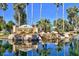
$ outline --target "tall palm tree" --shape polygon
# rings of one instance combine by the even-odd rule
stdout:
[[[70,24],[75,26],[73,27],[76,27],[76,20],[77,22],[76,16],[78,16],[79,11],[78,7],[74,6],[75,7],[71,7],[66,10],[68,14],[68,19]]]
[[[26,13],[27,15],[26,19],[27,21],[28,19],[28,10],[27,5],[28,7],[29,3],[26,3]],[[26,21],[26,25],[28,22]]]
[[[26,23],[27,21],[26,20],[26,16],[25,12],[26,4],[24,3],[17,3],[13,4],[13,5],[16,15],[15,14],[15,18],[17,22],[18,26],[20,26],[22,21],[24,22],[22,23]],[[28,4],[27,3],[27,5],[28,5]],[[22,20],[22,18],[23,18],[23,19]]]
[[[3,11],[3,19],[4,17],[4,11],[8,10],[7,9],[7,6],[9,6],[5,3],[0,3],[0,9],[4,10]]]
[[[0,3],[0,9],[3,10],[3,19],[4,21],[4,16],[5,12],[8,8],[6,7],[9,6],[5,3]],[[5,28],[5,27],[4,26],[4,28]]]
[[[54,26],[57,26],[57,22],[58,16],[58,11],[59,7],[63,4],[61,3],[55,3],[56,7],[56,25]]]
[[[40,3],[40,20],[42,20],[42,3]],[[40,30],[39,31],[42,29],[40,25]]]
[[[42,3],[40,3],[40,19],[41,21],[42,13]]]
[[[49,32],[51,27],[50,28],[50,23],[49,19],[43,19],[37,22],[38,29],[39,31],[41,27],[44,32]]]
[[[28,7],[27,9],[28,4],[26,4],[26,12],[27,16],[26,21],[27,19],[28,20]],[[28,21],[26,23],[27,25]]]
[[[64,3],[62,4],[63,6],[63,33],[64,31]]]
[[[78,21],[77,23],[78,19],[78,16],[75,16],[76,20],[75,19],[76,23],[76,29],[77,31],[77,27]],[[76,3],[74,3],[74,6],[76,6]]]
[[[55,25],[57,30],[57,23],[58,15],[58,11],[59,7],[63,4],[61,3],[55,3],[56,7],[56,24]],[[57,42],[58,44],[58,40],[57,38]]]
[[[33,2],[31,7],[32,7],[31,13],[32,11],[32,19],[33,20],[33,14],[34,16],[33,6],[34,8],[33,4]],[[32,20],[32,26],[33,25],[33,21]]]

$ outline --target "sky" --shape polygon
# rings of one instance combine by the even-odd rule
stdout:
[[[27,9],[25,9],[28,17],[27,18],[28,20],[27,21],[29,25],[33,24],[37,24],[35,23],[38,22],[40,19],[40,3],[34,3],[33,6],[33,18],[31,17],[32,15],[32,4],[30,3],[27,7]],[[50,20],[51,23],[53,23],[53,22],[56,18],[56,7],[54,3],[42,3],[42,7],[41,11],[42,9],[41,18],[45,18]],[[14,22],[15,22],[14,16],[13,18],[15,11],[14,13],[13,4],[12,3],[8,3],[8,9],[4,12],[4,20],[7,22],[11,20]],[[67,14],[66,9],[70,7],[72,7],[76,5],[78,8],[79,6],[78,2],[77,4],[75,3],[76,4],[72,3],[64,3],[64,15],[64,19],[67,20]],[[63,8],[62,6],[60,6],[58,12],[58,18],[62,18],[62,14]],[[3,14],[3,12],[0,8],[0,16],[2,16]]]

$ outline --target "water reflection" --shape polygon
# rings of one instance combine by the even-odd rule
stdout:
[[[14,56],[16,54],[12,51],[6,50],[3,55],[6,56]]]
[[[17,50],[16,52],[13,52],[12,48],[13,50],[12,45],[9,44],[8,41],[4,41],[0,40],[0,56],[4,56],[2,55],[7,56],[16,56],[14,55],[19,56],[65,56],[63,55],[68,56],[78,56],[79,55],[78,50],[79,52],[79,36],[78,36],[74,38],[68,43],[63,44],[65,43],[62,42],[59,42],[58,45],[56,45],[53,43],[49,43],[43,44],[40,42],[38,43],[38,47],[39,48],[35,49],[25,52]]]
[[[50,48],[47,48],[47,44],[43,44],[45,45],[41,45],[42,48],[37,49],[37,54],[38,52],[39,56],[48,56],[50,53]]]
[[[64,48],[65,44],[63,42],[59,42],[57,46],[56,50],[58,54],[58,56],[64,56]]]
[[[69,50],[70,56],[79,56],[79,52],[78,54],[79,48],[79,36],[78,36],[71,41],[73,42],[70,42],[70,46]],[[77,39],[77,37],[78,37],[78,38]]]

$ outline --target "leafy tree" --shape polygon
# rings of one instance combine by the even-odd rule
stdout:
[[[65,27],[64,31],[66,32],[74,30],[74,29],[73,25],[70,25],[68,21],[64,20],[64,25]],[[63,20],[64,19],[59,18],[57,21],[57,28],[56,30],[59,32],[63,32],[62,28],[63,30],[63,24],[62,26]],[[54,26],[56,22],[56,21],[54,21]]]
[[[38,21],[36,25],[37,25],[39,30],[41,29],[45,32],[47,32],[51,30],[51,28],[50,21],[47,19],[40,19],[42,20]]]
[[[13,21],[9,21],[6,25],[6,26],[7,29],[10,33],[13,28],[13,25],[15,25]]]
[[[7,6],[9,6],[5,3],[0,3],[0,9],[3,9],[1,10],[6,11],[7,10]]]
[[[73,6],[75,7],[71,7],[66,10],[67,11],[69,23],[75,26],[76,26],[76,22],[77,22],[76,16],[78,16],[79,9],[77,8],[79,7]]]
[[[3,16],[0,16],[0,31],[4,29],[6,24],[7,23],[3,20]]]

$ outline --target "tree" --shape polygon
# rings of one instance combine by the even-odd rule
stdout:
[[[76,28],[79,28],[79,16],[77,16],[75,17],[76,21]]]
[[[26,19],[26,15],[25,11],[26,5],[25,3],[18,3],[20,4],[16,3],[14,4],[13,5],[15,12],[14,19],[15,17],[16,22],[19,26],[27,23]],[[27,5],[28,5],[28,4],[27,3]]]
[[[66,10],[68,14],[68,19],[70,24],[74,25],[76,28],[76,20],[77,22],[76,16],[78,16],[79,9],[75,6],[73,7],[71,7]]]
[[[5,12],[4,11],[8,10],[7,9],[7,6],[9,6],[5,3],[0,3],[0,9],[3,10],[3,18],[4,21],[4,16]],[[2,24],[3,30],[5,27],[4,28],[5,24],[4,23],[4,27]]]
[[[63,19],[63,33],[64,31],[64,3],[62,4],[63,6],[63,15],[62,13]]]
[[[3,9],[1,10],[6,11],[7,10],[7,6],[9,6],[5,3],[0,3],[0,9]]]
[[[51,29],[50,21],[47,19],[43,19],[39,21],[38,21],[36,25],[38,26],[38,30],[42,29],[44,32],[49,32]]]
[[[3,20],[3,16],[0,16],[0,31],[4,29],[6,24],[7,23]]]
[[[13,25],[15,25],[13,21],[9,21],[6,25],[7,30],[10,32],[12,31],[13,27]]]
[[[64,31],[66,32],[74,30],[74,29],[73,25],[70,25],[68,21],[64,20],[64,24],[65,28]],[[63,28],[63,24],[62,26],[63,20],[64,19],[59,18],[57,21],[57,31],[59,32],[63,32],[63,29],[62,31]],[[56,21],[55,19],[54,24],[55,26]]]
[[[54,3],[56,6],[56,22],[55,27],[57,25],[58,13],[58,9],[61,5],[62,7],[62,3]]]

